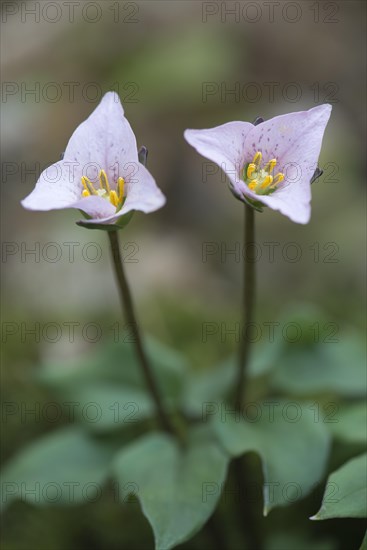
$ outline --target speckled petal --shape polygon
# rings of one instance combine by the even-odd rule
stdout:
[[[94,195],[87,197],[81,198],[69,207],[81,210],[97,222],[101,223],[100,220],[111,218],[115,214],[116,210],[115,206],[108,200],[99,196]]]
[[[197,130],[189,129],[185,131],[184,136],[188,143],[196,149],[198,153],[217,164],[228,176],[236,192],[243,192],[244,185],[240,177],[240,172],[245,161],[245,141],[248,134],[254,126],[249,122],[234,121],[209,129]]]
[[[79,185],[75,185],[76,178],[73,167],[68,163],[64,161],[59,161],[43,171],[38,180],[34,189],[21,203],[23,207],[30,210],[45,211],[49,210],[69,208],[76,200],[80,198],[81,192]]]
[[[79,167],[80,174],[88,176],[92,182],[98,182],[98,174],[101,169],[106,170],[112,189],[116,186],[117,178],[129,169],[129,163],[138,162],[138,157],[136,139],[131,127],[124,115],[124,111],[119,98],[115,92],[108,92],[86,121],[79,125],[71,137],[66,149],[64,159],[76,163]]]
[[[253,128],[247,136],[245,145],[248,162],[257,151],[261,151],[265,162],[275,157],[278,162],[275,172],[282,171],[285,175],[285,179],[271,196],[257,196],[257,200],[289,217],[293,221],[300,223],[307,223],[310,218],[311,185],[310,180],[316,168],[321,148],[324,132],[331,113],[331,106],[326,104],[314,108],[310,110],[282,115],[269,120]],[[246,195],[252,196],[246,187]]]

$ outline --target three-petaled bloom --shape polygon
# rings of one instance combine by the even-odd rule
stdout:
[[[116,93],[108,92],[86,121],[80,124],[71,136],[65,151],[63,159],[43,171],[33,191],[21,202],[26,209],[43,211],[55,209],[76,208],[85,213],[88,219],[82,221],[83,225],[114,225],[124,215],[135,210],[139,210],[148,213],[164,206],[165,198],[157,186],[154,179],[144,165],[139,162],[136,139],[131,127],[124,115],[124,111]]]
[[[304,111],[278,116],[256,125],[247,122],[235,121],[211,129],[195,130],[186,130],[184,135],[187,141],[203,156],[219,165],[229,178],[232,191],[236,197],[256,207],[265,205],[280,212],[295,222],[305,224],[310,220],[311,180],[317,166],[324,132],[331,113],[331,106],[326,104]]]

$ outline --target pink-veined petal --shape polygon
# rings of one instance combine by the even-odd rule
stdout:
[[[59,161],[43,171],[40,176],[33,191],[27,197],[21,201],[23,207],[30,210],[45,211],[55,209],[69,208],[71,204],[75,202],[80,197],[81,191],[79,187],[75,185],[75,175],[69,164],[64,161]]]
[[[250,122],[234,121],[209,129],[196,130],[192,129],[188,129],[184,132],[184,136],[188,143],[196,149],[198,153],[217,164],[226,173],[237,192],[243,192],[242,190],[244,185],[240,177],[240,172],[244,165],[246,152],[245,147],[245,141],[248,134],[254,126]]]
[[[98,181],[98,172],[105,169],[112,189],[116,187],[117,178],[123,175],[130,163],[138,163],[138,157],[136,139],[132,129],[124,115],[124,111],[119,98],[115,92],[107,92],[98,106],[84,122],[80,124],[71,137],[65,151],[64,159],[74,163],[79,167],[79,180],[82,175],[86,175],[94,183]]]
[[[306,193],[300,193],[299,196],[296,192],[291,193],[287,192],[284,188],[269,196],[258,196],[255,198],[272,209],[278,211],[287,217],[292,221],[296,223],[305,224],[309,222],[311,214],[311,206],[310,202],[311,198],[311,191],[308,198],[306,197]]]
[[[274,174],[281,170],[286,178],[272,195],[257,195],[257,199],[271,208],[279,211],[297,223],[307,223],[310,218],[311,185],[310,181],[317,165],[325,129],[331,113],[331,106],[326,104],[309,110],[279,116],[269,120],[253,128],[246,138],[247,161],[251,160],[257,151],[261,151],[265,162],[273,158],[277,158],[277,165]],[[245,189],[246,195],[250,195],[248,189]]]
[[[132,210],[138,210],[147,213],[154,211],[162,207],[166,203],[166,198],[156,184],[155,180],[146,167],[139,163],[138,163],[136,172],[127,183],[127,197],[121,212],[126,213]]]
[[[110,201],[102,197],[95,195],[90,196],[81,198],[70,206],[72,208],[78,209],[83,211],[97,222],[106,218],[112,217],[116,211],[116,207],[112,205]]]

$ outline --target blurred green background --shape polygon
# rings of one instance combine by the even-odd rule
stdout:
[[[277,212],[267,211],[257,217],[257,238],[262,255],[258,262],[257,320],[259,324],[277,320],[286,305],[303,302],[317,304],[328,321],[336,324],[340,341],[349,330],[364,331],[365,225],[365,180],[362,173],[365,156],[365,5],[363,1],[307,2],[258,2],[141,1],[137,2],[104,2],[76,3],[74,13],[62,2],[2,2],[2,234],[3,248],[2,321],[4,351],[2,377],[3,401],[18,403],[48,402],[53,397],[31,379],[33,371],[50,358],[67,359],[94,350],[98,343],[87,342],[81,329],[90,322],[102,326],[101,344],[111,338],[111,326],[121,320],[105,234],[77,227],[78,211],[36,213],[23,210],[19,202],[32,190],[40,170],[59,159],[73,130],[96,108],[102,94],[112,89],[118,92],[139,144],[149,147],[148,168],[167,197],[167,207],[149,216],[137,213],[122,235],[127,271],[144,328],[166,344],[183,352],[195,369],[206,369],[232,353],[236,340],[219,332],[203,341],[203,323],[232,324],[240,320],[239,299],[243,266],[238,257],[224,252],[241,247],[243,207],[232,196],[219,170],[204,181],[205,162],[183,139],[184,129],[212,127],[232,120],[253,121],[259,114],[265,118],[330,102],[334,108],[326,131],[319,164],[326,172],[313,186],[312,219],[308,226],[295,225]],[[121,506],[107,496],[103,502],[72,509],[34,509],[25,504],[14,504],[6,513],[3,538],[5,550],[106,548],[151,548],[151,533],[136,504]],[[276,511],[266,520],[275,550],[342,547],[342,532],[354,533],[356,549],[362,533],[358,522],[311,524],[306,518],[318,508],[315,494],[312,502]],[[3,436],[3,462],[41,433],[56,427],[45,420],[23,422],[16,414],[6,421]],[[65,328],[57,342],[51,342],[54,332],[42,336],[42,328],[49,323],[60,325],[77,322],[74,343]],[[283,539],[286,526],[294,517],[302,544]],[[189,548],[211,548],[204,533],[185,545]],[[41,331],[40,341],[22,332],[38,323]],[[203,259],[206,243],[213,243],[219,252]],[[274,261],[269,261],[269,242],[276,243]],[[76,242],[74,262],[70,260],[70,245]],[[296,243],[299,260],[292,261],[295,250],[289,243]],[[310,537],[318,541],[306,546]],[[351,453],[343,448],[340,457]]]

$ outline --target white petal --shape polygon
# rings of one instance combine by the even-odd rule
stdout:
[[[80,168],[80,175],[86,175],[94,182],[98,182],[98,174],[101,169],[106,171],[112,188],[114,188],[118,177],[123,176],[127,164],[138,162],[138,157],[136,139],[131,127],[124,115],[124,111],[117,93],[107,92],[101,102],[85,122],[79,125],[72,136],[65,151],[65,159],[77,163]]]
[[[198,153],[217,164],[228,176],[236,190],[241,190],[244,185],[241,181],[240,172],[244,165],[246,153],[245,144],[246,137],[253,126],[250,122],[233,121],[211,129],[195,130],[189,129],[185,131],[184,136],[188,143],[196,149]]]
[[[43,211],[67,208],[79,198],[81,194],[81,186],[75,184],[76,180],[71,165],[64,161],[59,161],[43,171],[34,189],[21,203],[24,208],[32,210]]]
[[[310,200],[304,200],[304,196],[299,196],[296,192],[289,193],[286,189],[282,189],[268,196],[257,196],[256,198],[271,208],[280,212],[291,220],[296,223],[305,224],[309,222],[311,214],[311,206],[310,202],[311,198],[311,193],[309,199]]]
[[[86,197],[81,198],[70,206],[72,208],[78,209],[83,211],[97,222],[102,219],[111,217],[115,214],[116,210],[115,206],[108,200],[99,196],[93,195],[92,196]]]
[[[282,115],[269,120],[253,128],[246,139],[247,160],[250,160],[257,151],[262,151],[264,163],[275,157],[278,161],[274,174],[281,170],[285,175],[285,180],[280,185],[279,189],[269,196],[257,196],[259,201],[289,217],[293,221],[300,223],[307,223],[310,218],[311,185],[310,181],[317,165],[325,129],[331,113],[331,105],[321,105],[310,110]]]

